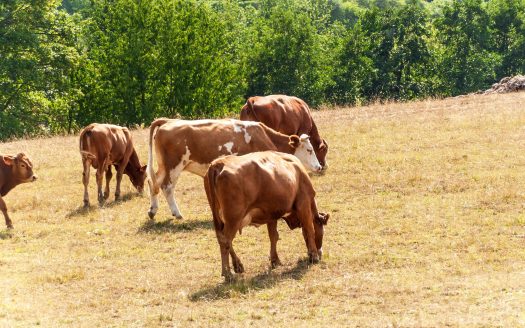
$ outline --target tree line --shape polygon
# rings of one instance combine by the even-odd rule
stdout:
[[[411,0],[401,3],[394,0],[349,2],[341,0],[4,0],[0,4],[0,140],[17,137],[74,132],[92,122],[109,122],[129,126],[150,123],[155,117],[218,117],[237,112],[248,96],[280,93],[298,96],[313,106],[324,104],[352,105],[381,100],[405,100],[458,95],[486,88],[502,77],[525,73],[525,0],[472,0],[431,2]]]

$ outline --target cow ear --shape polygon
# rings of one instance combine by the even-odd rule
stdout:
[[[15,162],[15,158],[12,156],[3,156],[3,161],[6,165],[11,166],[13,166]]]
[[[329,213],[325,213],[319,212],[318,215],[317,220],[320,225],[327,225],[327,222],[330,217],[330,215]]]
[[[320,145],[319,144],[319,149],[322,150],[327,149],[328,147],[328,145],[325,139],[322,139],[322,141]]]
[[[300,138],[296,135],[291,135],[289,138],[289,145],[294,149],[299,147],[300,143]]]

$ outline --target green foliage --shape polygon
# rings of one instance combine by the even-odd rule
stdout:
[[[525,73],[525,1],[521,0],[492,0],[488,2],[488,13],[490,17],[492,33],[492,50],[502,55],[502,61],[501,66],[497,67],[496,72],[498,77],[508,76],[517,72]]]
[[[236,114],[247,96],[282,93],[301,97],[314,107],[322,103],[357,104],[379,99],[412,99],[431,96],[457,95],[485,88],[502,77],[525,73],[525,2],[521,0],[467,0],[463,1],[377,0],[150,0],[5,0],[0,3],[0,139],[29,135],[72,132],[92,122],[111,122],[123,125],[148,124],[156,117],[215,117]]]
[[[322,43],[325,25],[320,23],[320,17],[328,17],[328,8],[322,8],[322,12],[316,11],[315,5],[306,9],[291,1],[284,1],[275,6],[268,1],[255,19],[252,28],[257,36],[257,42],[249,47],[250,55],[248,59],[248,95],[262,95],[272,93],[291,94],[302,98],[314,105],[319,104],[323,99],[325,86],[330,83],[330,74],[326,74],[324,56],[328,51]]]
[[[63,124],[53,124],[61,119],[55,116],[55,109],[67,110],[64,106],[79,93],[78,86],[70,83],[70,75],[79,65],[79,57],[74,45],[74,36],[78,32],[71,16],[57,9],[59,2],[54,0],[7,0],[0,2],[0,139],[24,135],[29,135],[62,131]]]
[[[500,60],[500,55],[490,51],[490,18],[484,8],[481,0],[466,0],[459,2],[454,2],[444,7],[442,17],[436,21],[436,27],[438,31],[438,38],[443,45],[443,51],[439,59],[440,79],[443,84],[445,93],[454,95],[477,90],[491,83],[495,78],[495,70]]]

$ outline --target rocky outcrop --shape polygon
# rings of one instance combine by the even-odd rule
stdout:
[[[490,89],[480,92],[484,94],[507,93],[525,90],[525,75],[518,75],[513,77],[505,77],[498,82],[499,83],[494,83]]]

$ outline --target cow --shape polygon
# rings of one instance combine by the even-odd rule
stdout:
[[[205,190],[212,213],[216,235],[220,248],[222,263],[222,275],[228,281],[232,279],[228,253],[232,259],[233,268],[236,273],[243,273],[244,267],[233,249],[232,242],[237,232],[249,225],[259,226],[266,223],[271,244],[270,251],[270,257],[272,268],[281,263],[276,250],[276,245],[279,238],[277,227],[278,219],[283,218],[292,229],[301,227],[308,252],[309,262],[314,263],[319,261],[322,255],[322,248],[324,228],[329,218],[329,214],[319,213],[315,200],[315,192],[308,174],[299,160],[292,155],[271,151],[250,153],[242,156],[228,156],[217,159],[211,163],[204,179]]]
[[[98,191],[98,201],[101,206],[109,196],[109,184],[112,177],[111,165],[115,166],[117,175],[116,180],[115,200],[118,200],[120,196],[120,188],[122,177],[124,173],[129,176],[131,182],[140,194],[143,191],[146,174],[146,166],[141,166],[138,156],[134,148],[131,133],[126,127],[121,127],[116,125],[92,123],[83,129],[80,134],[80,150],[83,166],[84,203],[84,207],[90,207],[88,188],[90,168],[92,165],[96,170],[96,179]],[[102,192],[103,173],[106,177],[106,184],[104,192]]]
[[[209,164],[215,159],[221,156],[233,154],[240,155],[256,151],[273,150],[294,154],[299,158],[307,168],[313,171],[320,172],[322,168],[315,155],[308,136],[304,134],[300,136],[294,135],[289,136],[278,132],[259,122],[250,122],[231,119],[215,120],[186,120],[161,118],[154,121],[150,126],[148,170],[150,189],[151,206],[148,212],[150,219],[154,218],[158,208],[159,184],[170,207],[172,215],[179,219],[183,219],[175,200],[173,190],[182,171],[187,171],[204,177]],[[153,169],[153,149],[154,147],[159,170],[155,173]]]
[[[37,177],[33,172],[33,166],[29,158],[23,153],[19,153],[15,156],[5,155],[0,155],[0,209],[4,216],[6,225],[8,229],[13,229],[13,225],[8,213],[6,204],[2,197],[6,195],[11,190],[18,185],[23,183],[36,181]]]
[[[328,150],[328,145],[326,141],[320,137],[317,127],[313,119],[308,105],[302,100],[296,97],[281,95],[270,95],[268,96],[256,96],[248,98],[240,113],[240,119],[246,121],[258,121],[263,123],[275,130],[288,135],[298,135],[305,134],[309,135],[317,157],[324,170],[328,168],[326,158]]]

